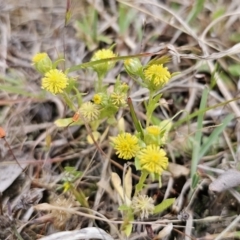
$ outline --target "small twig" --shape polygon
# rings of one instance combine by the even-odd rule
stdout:
[[[215,239],[216,240],[218,240],[223,239],[223,238],[227,232],[228,233],[240,220],[240,214],[238,217],[237,216],[233,222],[231,222],[231,223],[228,227],[223,230]]]

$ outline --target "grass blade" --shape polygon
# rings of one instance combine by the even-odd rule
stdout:
[[[200,160],[209,149],[212,145],[217,139],[220,133],[224,132],[223,131],[226,127],[231,121],[234,117],[234,115],[232,114],[230,114],[223,120],[221,125],[214,129],[214,130],[211,134],[208,139],[203,145],[200,150],[199,154],[199,158]]]
[[[197,129],[197,131],[194,138],[193,145],[192,159],[191,168],[191,172],[192,184],[193,182],[193,177],[196,172],[199,159],[199,155],[201,143],[202,134],[203,122],[205,112],[200,110],[205,110],[204,109],[206,108],[207,99],[209,90],[206,87],[203,92],[202,99],[201,98],[200,109],[199,107],[200,113],[198,116]]]

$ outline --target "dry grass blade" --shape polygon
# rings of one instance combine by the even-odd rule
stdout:
[[[128,238],[142,240],[147,238],[192,239],[211,239],[240,238],[238,231],[240,196],[237,190],[240,183],[239,165],[240,141],[239,127],[240,45],[239,2],[235,0],[227,2],[222,0],[174,1],[143,0],[87,1],[70,0],[64,1],[11,0],[7,1],[0,0],[0,141],[0,239],[48,240],[93,238],[115,240]],[[156,146],[165,152],[169,162],[161,177],[154,171],[161,161],[156,161],[151,174],[141,178],[143,167],[139,157],[141,152],[152,143],[147,128],[155,126],[159,127],[164,120],[169,120],[173,125],[163,144],[163,138]],[[35,53],[46,53],[53,65],[68,77],[65,95],[51,93],[43,89],[42,79],[47,75],[40,75],[31,64]],[[111,139],[123,132],[131,133],[138,141],[134,160],[120,158]],[[138,208],[156,207],[167,199],[177,199],[172,207],[156,214],[152,212],[141,218],[133,209],[132,200],[140,178],[143,189],[137,193],[152,201],[138,202]],[[147,83],[146,71],[153,65],[166,65],[165,71],[172,76],[171,80],[153,94]],[[102,77],[103,92],[98,96],[104,103],[111,102],[112,117],[104,117],[106,113],[96,103],[98,73],[93,71],[99,64],[114,63],[114,67]],[[102,118],[90,120],[78,113],[82,105],[87,102],[96,106],[93,117],[100,113]],[[113,56],[91,62],[92,56],[101,49],[113,50]],[[128,74],[126,62],[137,58],[139,75]],[[118,82],[128,88],[122,100],[114,95]],[[129,96],[132,100],[131,113],[135,112],[133,121],[126,101]],[[74,110],[81,119],[72,124]],[[148,82],[154,81],[161,70],[157,70]],[[157,102],[152,101],[153,115],[148,105],[152,96]],[[117,112],[113,101],[112,95],[119,104]],[[126,151],[130,151],[127,145],[121,142]],[[204,94],[204,106],[199,105]],[[163,58],[169,58],[169,62],[161,62]],[[209,92],[206,97],[203,90],[207,88]],[[13,154],[20,163],[13,162]],[[163,133],[160,128],[158,137]],[[161,179],[161,184],[154,181]]]

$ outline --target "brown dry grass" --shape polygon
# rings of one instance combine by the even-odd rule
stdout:
[[[89,60],[95,50],[116,43],[115,51],[120,55],[128,55],[143,52],[157,52],[162,44],[172,48],[173,60],[169,66],[170,70],[182,72],[163,89],[165,103],[158,109],[156,116],[162,119],[169,118],[182,111],[175,121],[180,120],[198,109],[204,86],[210,86],[212,76],[216,81],[214,87],[210,89],[207,105],[212,106],[238,97],[239,76],[228,69],[239,63],[240,46],[233,47],[239,40],[240,26],[239,21],[239,4],[237,0],[227,2],[222,0],[214,1],[206,0],[202,11],[189,22],[187,20],[194,6],[194,1],[121,1],[102,1],[98,0],[71,1],[72,16],[68,26],[64,26],[66,7],[66,1],[0,0],[0,124],[6,131],[6,139],[11,147],[12,153],[3,138],[0,143],[0,189],[3,193],[1,198],[0,239],[21,239],[17,232],[25,239],[37,239],[55,232],[62,232],[96,226],[110,233],[113,239],[124,239],[120,233],[119,225],[122,221],[114,191],[110,183],[110,172],[115,171],[122,175],[123,162],[116,158],[107,138],[100,145],[107,156],[99,154],[94,145],[88,145],[86,141],[86,130],[82,127],[57,128],[53,122],[57,119],[73,115],[60,98],[49,94],[44,97],[41,92],[40,77],[31,65],[31,59],[34,54],[45,51],[54,59],[64,54],[66,60],[62,67],[66,68]],[[201,159],[199,170],[201,182],[190,200],[188,196],[192,147],[190,139],[196,133],[196,118],[173,129],[167,149],[173,170],[164,173],[162,189],[158,189],[157,184],[149,183],[147,193],[155,197],[157,202],[170,197],[177,197],[173,208],[161,215],[146,220],[157,233],[162,227],[163,223],[173,223],[175,230],[171,231],[168,239],[197,239],[221,239],[221,234],[230,224],[231,228],[223,239],[233,239],[239,228],[235,217],[239,212],[239,193],[235,190],[215,194],[207,188],[215,173],[230,167],[236,168],[239,164],[239,124],[237,119],[240,115],[239,100],[235,100],[222,107],[212,109],[205,114],[202,142],[228,113],[233,113],[235,118],[206,156]],[[64,176],[63,171],[64,166],[75,166],[77,170],[84,172],[83,176],[76,184],[76,189],[81,189],[88,198],[88,203],[93,211],[89,212],[80,208],[75,200],[57,190]],[[92,33],[81,32],[77,26],[77,20],[84,21],[95,9],[98,14],[97,36],[106,36],[108,44],[90,37]],[[131,85],[130,97],[133,99],[139,118],[145,119],[144,107],[139,103],[146,96],[146,92],[131,81],[123,74],[122,78]],[[84,99],[91,100],[95,75],[88,71],[80,71],[73,73],[80,83],[81,91],[87,93]],[[122,29],[118,19],[120,2],[125,6],[125,13],[135,14],[128,28]],[[138,227],[128,239],[151,239],[144,228]],[[122,67],[122,62],[107,75],[106,83],[113,83]],[[126,127],[129,131],[133,130],[128,112],[125,111]],[[54,222],[54,214],[59,214],[61,212],[63,221]],[[46,203],[37,211],[31,207],[39,203]],[[12,152],[21,164],[21,168],[16,164]],[[58,238],[59,239],[73,239],[72,235]],[[144,226],[145,222],[138,222],[138,226]],[[145,57],[142,61],[146,63],[150,58]],[[57,211],[60,206],[67,211]],[[217,65],[218,74],[213,74]],[[216,18],[222,12],[222,17]],[[109,134],[114,134],[113,128]]]

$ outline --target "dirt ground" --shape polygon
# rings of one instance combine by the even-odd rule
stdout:
[[[238,44],[240,37],[239,1],[207,0],[203,1],[177,0],[153,1],[55,0],[42,1],[32,0],[0,0],[0,126],[7,134],[0,141],[0,233],[0,239],[43,239],[86,239],[97,229],[104,231],[90,239],[210,239],[238,239],[240,235],[239,226],[239,152],[239,121],[240,113],[239,102],[240,48]],[[86,138],[88,131],[84,126],[57,127],[55,120],[73,117],[74,113],[60,96],[44,92],[41,88],[41,76],[32,66],[32,57],[39,52],[47,52],[51,59],[64,58],[59,67],[65,69],[89,61],[96,50],[114,45],[114,51],[120,56],[146,53],[153,53],[140,59],[143,65],[158,55],[159,50],[165,46],[172,58],[167,67],[178,74],[161,90],[162,94],[161,103],[154,114],[157,119],[173,119],[173,125],[165,148],[170,162],[168,170],[163,172],[161,189],[156,182],[148,181],[145,194],[154,198],[156,204],[168,198],[175,198],[175,204],[160,214],[152,215],[147,219],[135,219],[133,230],[129,237],[125,237],[121,230],[123,220],[115,191],[110,180],[111,172],[116,172],[122,179],[126,161],[119,159],[109,142],[109,136],[116,135],[116,128],[112,127],[99,145],[105,155],[93,144],[89,144]],[[147,95],[147,91],[130,79],[123,69],[123,64],[120,60],[104,79],[104,83],[111,87],[120,73],[122,80],[130,85],[129,96],[132,100],[139,120],[145,122],[146,112],[143,102]],[[84,101],[90,101],[94,94],[93,89],[96,74],[87,68],[68,74],[76,79]],[[67,176],[65,167],[72,167],[81,174],[74,184],[76,192],[85,194],[87,205],[80,204],[69,192],[63,192],[63,184]],[[202,132],[199,145],[207,147],[197,164],[197,176],[193,170],[193,155],[198,132]],[[132,120],[128,109],[123,109],[115,115],[124,117],[125,129],[130,132],[134,131]],[[205,110],[199,111],[205,87],[209,89]],[[231,115],[231,119],[214,137],[212,133]],[[108,125],[105,121],[99,129],[100,135],[105,135]],[[139,178],[139,173],[133,166],[133,187]],[[192,179],[198,176],[196,188],[191,189]],[[202,127],[198,127],[200,114],[203,114]],[[66,23],[66,10],[70,10],[70,17]],[[215,179],[222,173],[226,174],[216,183]],[[73,232],[88,229],[91,233],[82,232]],[[66,235],[46,237],[58,233]],[[95,212],[86,211],[86,206]],[[65,211],[57,207],[69,209]]]

